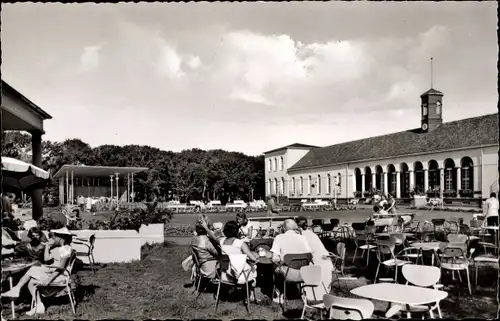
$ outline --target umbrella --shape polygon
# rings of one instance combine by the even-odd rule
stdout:
[[[13,158],[5,157],[1,157],[2,163],[2,186],[7,189],[12,188],[20,190],[30,190],[45,187],[49,182],[49,172],[33,165]]]

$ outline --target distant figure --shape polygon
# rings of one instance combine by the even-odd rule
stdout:
[[[396,202],[392,194],[388,194],[388,208],[386,210],[391,214],[396,214],[396,210],[395,205]]]
[[[377,205],[374,205],[373,210],[375,214],[387,215],[388,213],[384,208]]]
[[[275,207],[275,203],[274,196],[270,196],[268,201],[267,204],[267,216],[269,217],[275,215],[279,215],[279,213]]]
[[[383,196],[382,194],[380,202],[378,203],[378,207],[383,209],[386,210],[389,208],[389,205],[387,200],[384,194]]]
[[[494,192],[490,194],[490,198],[485,201],[484,206],[485,217],[486,219],[486,224],[489,226],[498,226],[498,220],[499,202],[497,198],[496,197],[496,192],[495,194]]]
[[[80,195],[77,200],[77,203],[81,211],[84,211],[85,209],[85,198],[84,196],[80,194]]]

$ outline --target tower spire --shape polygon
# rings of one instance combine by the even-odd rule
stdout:
[[[431,57],[430,60],[430,66],[431,70],[429,71],[431,71],[430,76],[430,86],[431,84],[430,88],[433,88],[433,57]]]

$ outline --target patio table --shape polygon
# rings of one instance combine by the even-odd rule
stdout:
[[[5,274],[9,281],[10,290],[11,289],[13,288],[12,279],[12,275],[21,272],[38,263],[37,261],[33,262],[25,263],[5,262],[2,262],[2,281]],[[11,301],[11,305],[12,319],[16,318],[15,317],[15,306],[13,298]]]
[[[431,264],[433,267],[434,265],[434,259],[436,255],[437,257],[437,252],[440,248],[440,245],[444,242],[414,242],[409,245],[410,248],[416,248],[421,250],[422,251],[432,251]]]
[[[388,302],[396,305],[391,307],[387,310],[386,317],[390,317],[389,313],[391,312],[396,313],[404,305],[414,306],[419,305],[427,305],[439,302],[448,296],[448,292],[433,289],[414,286],[390,283],[379,283],[362,286],[351,290],[351,293],[358,296],[374,300]]]

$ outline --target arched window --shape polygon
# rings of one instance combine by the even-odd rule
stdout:
[[[471,190],[473,193],[473,171],[474,165],[472,159],[469,157],[463,157],[461,161],[461,189],[464,190]]]
[[[284,168],[284,160],[282,155],[280,158],[280,170],[283,170]]]
[[[269,179],[267,183],[267,194],[270,195],[271,195],[271,179]]]
[[[438,101],[436,103],[436,114],[439,115],[441,114],[441,103],[442,102]]]
[[[285,181],[283,177],[281,178],[280,191],[281,195],[284,195],[285,183]]]
[[[304,192],[304,186],[303,177],[300,177],[300,194],[302,195]]]
[[[329,174],[327,174],[327,194],[330,194],[331,192],[331,175]]]
[[[272,170],[272,159],[269,159],[268,162],[268,171],[271,172]]]
[[[274,166],[273,170],[276,171],[277,169],[277,158],[274,158]]]
[[[440,187],[440,178],[439,167],[438,163],[434,160],[430,160],[428,166],[428,180],[430,190],[437,189]]]
[[[317,185],[317,193],[320,194],[321,194],[321,175],[318,175],[317,180],[318,180]]]
[[[278,188],[277,190],[278,186],[278,182],[277,178],[274,178],[274,183],[273,190],[274,194],[278,194]]]
[[[454,171],[455,165],[454,161],[451,159],[446,159],[444,163],[444,175],[445,191],[449,191],[454,190],[454,185],[455,175]]]

